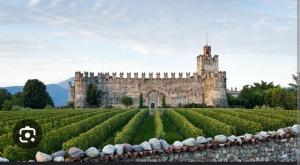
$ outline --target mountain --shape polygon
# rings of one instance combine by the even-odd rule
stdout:
[[[72,77],[68,79],[63,81],[56,84],[57,85],[65,89],[68,89],[69,81],[73,82],[71,83],[74,84],[75,79],[76,78]]]
[[[68,93],[68,83],[69,81],[74,82],[74,78],[70,78],[68,79],[63,81],[57,84],[50,84],[46,85],[47,91],[51,97],[56,107],[57,106],[65,106],[67,105]],[[6,89],[12,94],[14,94],[18,92],[22,92],[23,90],[23,86],[11,86],[9,87],[3,87]]]

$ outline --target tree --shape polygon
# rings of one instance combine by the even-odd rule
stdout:
[[[97,107],[101,105],[101,97],[102,93],[101,91],[97,89],[97,86],[93,84],[89,84],[87,91],[86,100],[87,103],[92,107]]]
[[[275,88],[269,89],[266,93],[265,99],[266,105],[271,106],[269,107],[275,108],[280,107],[286,109],[296,109],[297,103],[296,94],[295,92],[285,88],[277,87]]]
[[[299,83],[300,80],[298,80],[298,76],[297,76],[293,74],[292,73],[292,78],[294,82],[295,83],[289,83],[289,85],[292,90],[297,91],[297,90]]]
[[[46,90],[46,87],[43,82],[40,81],[36,79],[29,79],[25,84],[23,91],[24,101],[24,107],[27,107],[35,109],[41,109],[45,108],[47,104],[54,106],[52,99]]]
[[[121,99],[121,101],[126,107],[126,108],[131,105],[133,104],[132,98],[127,96],[123,96]]]
[[[10,111],[12,109],[12,105],[11,100],[4,100],[3,105],[3,110],[6,111]]]
[[[1,110],[3,106],[4,100],[8,100],[11,99],[12,96],[11,95],[6,89],[0,88],[0,110]]]
[[[12,106],[17,106],[24,107],[24,97],[22,92],[17,92],[19,93],[14,94],[11,99]]]
[[[144,107],[143,102],[144,104],[143,93],[141,93],[139,97],[139,108],[143,108]]]
[[[265,102],[264,98],[265,100],[266,90],[274,88],[279,86],[277,85],[276,87],[272,82],[270,83],[266,83],[268,82],[261,81],[261,83],[255,83],[252,85],[245,85],[241,91],[239,95],[239,100],[242,105],[246,108],[251,109],[257,106],[262,106]]]
[[[165,108],[166,108],[166,104],[165,97],[163,94],[162,101],[162,107]]]

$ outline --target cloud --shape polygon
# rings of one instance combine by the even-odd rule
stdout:
[[[40,0],[29,0],[28,2],[28,6],[31,7],[36,7],[40,2]]]

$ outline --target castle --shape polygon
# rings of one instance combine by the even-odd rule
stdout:
[[[161,74],[157,72],[154,78],[153,73],[149,73],[147,77],[144,72],[140,74],[135,72],[131,78],[132,75],[129,71],[124,78],[124,72],[118,73],[119,77],[115,72],[111,75],[108,73],[100,73],[96,76],[92,73],[84,72],[84,74],[80,72],[75,72],[75,84],[69,83],[68,102],[73,103],[75,107],[87,107],[89,106],[86,101],[86,94],[88,85],[92,83],[97,86],[97,89],[104,93],[101,98],[101,103],[103,107],[113,106],[114,107],[122,107],[121,99],[124,95],[132,98],[134,108],[135,107],[139,107],[140,95],[143,94],[143,104],[151,108],[162,107],[163,101],[167,106],[176,107],[190,103],[203,104],[216,107],[226,107],[228,106],[226,94],[226,71],[219,71],[219,60],[218,55],[211,56],[211,46],[206,45],[203,49],[203,54],[198,55],[196,59],[197,63],[196,72],[192,74],[188,73],[184,76],[182,72],[175,74],[173,71],[170,78],[167,72]]]

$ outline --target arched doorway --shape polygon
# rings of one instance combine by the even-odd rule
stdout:
[[[157,91],[153,90],[149,92],[146,96],[146,103],[150,110],[151,109],[155,109],[162,106],[162,99],[164,95],[161,93]]]

